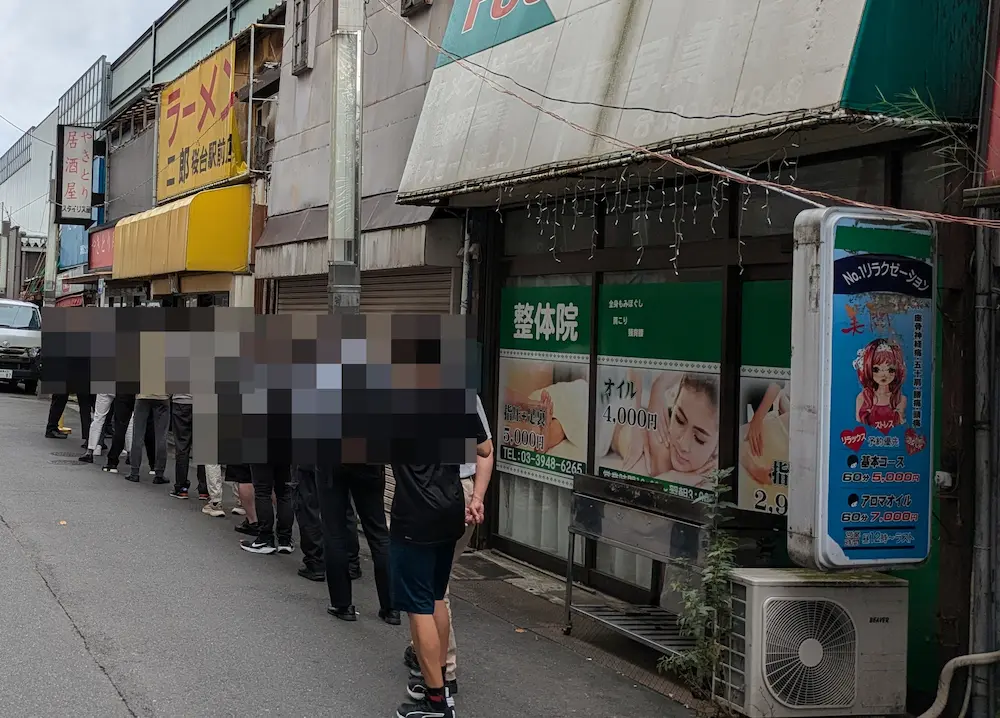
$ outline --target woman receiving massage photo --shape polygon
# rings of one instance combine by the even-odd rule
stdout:
[[[650,476],[680,484],[691,486],[707,485],[710,481],[707,475],[718,468],[719,426],[719,397],[718,378],[710,375],[683,374],[678,381],[677,374],[663,373],[653,382],[648,409],[657,414],[657,429],[646,432]]]

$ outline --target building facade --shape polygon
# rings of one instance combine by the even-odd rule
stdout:
[[[283,44],[284,4],[249,2],[177,3],[112,66],[110,112],[101,128],[107,132],[109,144],[107,221],[94,230],[113,234],[113,248],[92,271],[100,274],[107,303],[128,305],[148,301],[174,306],[253,306],[252,248],[264,225],[273,134],[269,129],[274,90],[259,81],[268,70],[279,65]]]
[[[57,232],[53,220],[50,195],[54,169],[58,114],[54,109],[39,125],[31,128],[0,158],[0,203],[4,220],[18,230],[17,236],[6,234],[0,242],[0,286],[3,296],[10,298],[20,298],[23,291],[31,288],[31,298],[41,301],[43,289],[48,289],[50,296],[54,288],[54,273],[49,276],[46,284],[46,264],[44,257],[48,247],[55,247]]]
[[[774,541],[758,548],[774,567],[791,566],[784,543],[788,474],[787,398],[790,394],[793,225],[798,212],[811,206],[772,189],[775,183],[873,205],[961,214],[960,195],[970,173],[942,171],[932,139],[961,149],[977,111],[985,13],[980,1],[901,4],[872,2],[692,3],[456,0],[441,41],[410,31],[407,41],[440,48],[401,183],[398,202],[468,212],[471,243],[481,248],[474,296],[485,354],[484,400],[496,422],[498,459],[487,545],[565,575],[573,475],[580,473],[657,482],[673,497],[695,500],[702,493],[708,467],[734,469],[730,477],[736,525],[773,531]],[[934,497],[939,528],[928,563],[902,575],[910,582],[910,698],[914,706],[928,705],[943,662],[968,650],[969,573],[972,551],[970,481]],[[938,367],[949,400],[938,402],[933,439],[937,470],[971,475],[971,428],[969,323],[943,321]],[[576,580],[638,603],[678,607],[667,567],[607,545],[577,545]],[[657,404],[674,405],[684,386],[705,387],[704,430],[690,457],[673,468],[624,439],[622,426],[651,421]],[[939,225],[940,316],[967,317],[972,309],[969,270],[974,232],[947,221]],[[745,450],[750,423],[768,396],[767,476],[759,482]],[[518,420],[524,406],[536,407],[551,429],[536,446],[516,439],[536,435]]]
[[[436,56],[428,47],[406,42],[407,29],[399,23],[399,2],[394,2],[392,11],[379,3],[369,4],[363,75],[364,119],[362,146],[362,180],[361,307],[363,312],[446,313],[457,311],[461,290],[462,214],[421,207],[401,207],[394,201]],[[275,137],[275,149],[267,228],[255,251],[261,310],[267,312],[326,311],[328,304],[328,274],[331,242],[327,241],[330,176],[333,0],[296,0],[287,4],[286,37],[291,40],[282,60]],[[452,5],[448,0],[421,9],[407,19],[434,36],[441,37]]]

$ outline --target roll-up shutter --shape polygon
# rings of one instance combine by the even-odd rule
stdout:
[[[322,274],[302,277],[281,278],[277,282],[277,314],[302,313],[326,313],[328,309],[328,275]]]
[[[453,273],[451,269],[424,267],[409,273],[379,272],[363,272],[361,276],[361,313],[434,314],[449,314],[452,310],[453,304],[452,279]]]
[[[423,267],[406,273],[388,272],[363,272],[361,276],[361,312],[366,314],[383,313],[410,314],[450,314],[453,310],[453,269]],[[395,483],[391,467],[386,466],[385,509],[388,517],[394,493]]]

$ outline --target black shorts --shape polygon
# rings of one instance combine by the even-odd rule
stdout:
[[[243,484],[248,484],[252,483],[251,473],[248,465],[241,465],[226,465],[225,470],[225,481]]]
[[[447,592],[454,555],[456,542],[428,545],[416,544],[392,537],[390,543],[390,567],[393,590],[394,609],[414,615],[433,615],[436,601],[443,600]]]

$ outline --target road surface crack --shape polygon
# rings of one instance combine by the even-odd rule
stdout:
[[[119,697],[129,714],[134,718],[138,718],[138,714],[133,709],[124,693],[112,677],[106,667],[94,652],[87,638],[54,589],[27,547],[22,542],[17,534],[7,521],[4,516],[0,515],[0,522],[10,533],[13,538],[29,558],[33,569],[43,582],[46,588],[66,617],[75,632],[79,637],[87,653]]]

